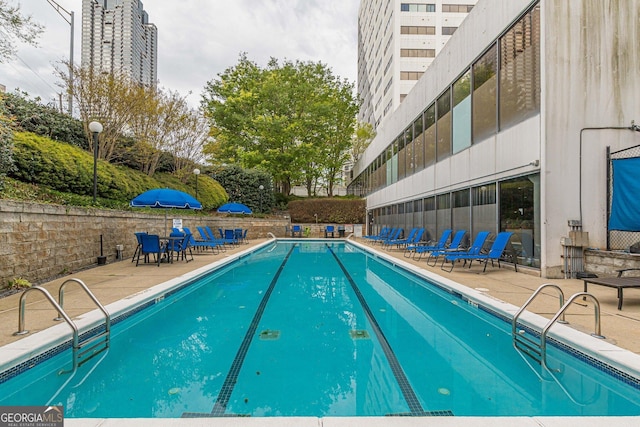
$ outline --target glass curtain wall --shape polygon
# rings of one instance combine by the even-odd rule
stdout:
[[[436,219],[436,197],[430,197],[423,199],[423,226],[426,228],[424,237],[423,235],[423,240],[427,240],[427,241],[435,239],[436,227],[437,220]]]
[[[414,160],[416,172],[425,168],[424,148],[423,121],[423,115],[419,115],[421,116],[413,122],[413,133],[415,137],[413,141]]]
[[[425,155],[424,159],[425,167],[435,164],[436,160],[436,106],[434,102],[424,113],[424,126],[425,130],[424,135]]]
[[[444,230],[451,228],[451,200],[450,193],[447,193],[436,196],[436,239],[438,239]]]
[[[473,142],[475,143],[497,133],[497,46],[495,43],[473,66],[473,95],[472,99],[473,107],[473,135]]]
[[[540,255],[540,245],[539,182],[538,175],[528,177],[521,177],[505,181],[499,183],[500,217],[500,231],[510,231],[514,233],[511,242],[518,256],[518,264],[539,267]]]
[[[496,191],[496,184],[486,184],[471,188],[472,204],[472,232],[474,236],[481,231],[488,231],[496,234],[498,221],[497,220]]]
[[[436,133],[437,141],[436,156],[438,162],[450,156],[452,147],[451,146],[451,90],[447,89],[445,93],[440,96],[437,101],[437,118]]]
[[[453,154],[461,151],[471,145],[471,73],[468,71],[458,79],[453,85],[453,139],[452,144]]]
[[[469,245],[469,237],[471,221],[470,198],[470,189],[465,189],[458,191],[452,193],[452,207],[451,211],[452,227],[454,231],[464,230],[468,231],[462,244]]]
[[[500,88],[499,92],[500,124],[501,129],[511,126],[539,112],[540,106],[540,9],[537,5],[513,26],[500,40]]]

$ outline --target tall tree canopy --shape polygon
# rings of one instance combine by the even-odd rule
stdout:
[[[238,164],[246,168],[259,168],[269,172],[274,178],[277,190],[289,195],[292,185],[305,184],[310,195],[320,183],[328,187],[330,196],[334,184],[348,155],[354,130],[358,104],[354,96],[353,84],[336,77],[326,65],[319,62],[285,61],[281,64],[273,57],[264,69],[248,59],[246,54],[240,54],[239,63],[219,74],[217,79],[207,82],[203,96],[203,107],[211,125],[214,140],[207,145],[206,152],[214,164]]]
[[[6,0],[0,0],[0,63],[8,60],[16,54],[16,42],[24,42],[33,45],[37,44],[37,38],[43,29],[42,25],[34,21],[31,16],[25,16],[20,13],[20,6],[10,6]]]

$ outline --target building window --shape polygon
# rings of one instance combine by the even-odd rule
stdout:
[[[445,93],[438,98],[437,103],[437,121],[436,128],[437,146],[436,148],[437,162],[451,155],[451,109],[450,88]]]
[[[406,3],[401,3],[401,12],[435,12],[436,8],[435,4],[426,4]]]
[[[506,128],[540,112],[540,8],[536,6],[513,26],[500,40],[500,94],[499,105],[500,111],[499,122],[500,128]]]
[[[401,49],[400,54],[401,52],[401,57],[435,57],[435,49]]]
[[[540,267],[540,230],[539,199],[535,197],[539,192],[539,174],[504,181],[499,183],[500,199],[500,231],[510,231],[514,233],[510,241],[518,257],[518,263],[535,267]]]
[[[469,70],[453,84],[453,139],[452,143],[453,153],[456,153],[470,146],[471,144],[471,100],[470,91],[471,75]]]
[[[401,26],[400,34],[413,35],[435,35],[436,31],[434,26]]]
[[[442,27],[442,35],[453,35],[457,29],[459,27]]]
[[[413,133],[415,137],[413,141],[415,164],[415,170],[418,171],[424,168],[424,149],[423,126],[423,116],[421,115],[413,122]]]
[[[492,183],[471,188],[472,218],[472,231],[475,236],[480,231],[488,231],[494,233],[497,231],[496,187],[496,183]]]
[[[473,107],[473,130],[472,137],[474,143],[482,140],[496,133],[497,129],[497,91],[497,46],[495,43],[473,66],[473,95],[472,99]]]
[[[405,71],[401,71],[400,75],[400,79],[403,80],[418,80],[424,73],[423,71],[415,72]]]
[[[424,134],[425,156],[425,167],[434,164],[436,161],[436,106],[435,103],[425,110],[424,117],[424,126],[425,130]]]
[[[442,12],[453,13],[468,13],[472,10],[474,6],[472,5],[465,5],[447,4],[443,4],[442,7]]]

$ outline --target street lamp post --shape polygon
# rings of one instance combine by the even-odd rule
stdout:
[[[264,186],[263,185],[259,185],[260,195],[260,211],[262,214],[262,202]]]
[[[69,115],[73,115],[73,92],[74,88],[73,79],[74,81],[73,71],[74,57],[73,59],[74,47],[74,11],[68,11],[61,6],[54,0],[47,0],[48,2],[57,12],[70,26],[70,43],[69,66],[69,88],[68,109]]]
[[[193,171],[194,176],[195,174],[195,196],[197,200],[198,198],[198,176],[200,173],[200,169],[196,168]]]
[[[97,203],[96,202],[97,192],[97,169],[98,147],[98,135],[103,131],[103,127],[101,123],[96,121],[89,122],[89,129],[92,133],[93,137],[94,151],[93,174],[93,204]]]

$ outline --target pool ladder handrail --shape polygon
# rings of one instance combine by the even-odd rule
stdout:
[[[26,295],[34,290],[41,292],[50,303],[51,303],[58,313],[58,317],[52,319],[56,321],[64,320],[71,328],[73,332],[72,344],[73,356],[73,372],[81,365],[110,346],[110,334],[111,318],[108,312],[95,296],[81,280],[75,278],[64,281],[59,289],[59,304],[44,287],[34,286],[24,291],[21,296],[19,302],[19,308],[18,331],[13,335],[24,335],[30,332],[25,327]],[[64,310],[63,306],[64,298],[64,288],[66,284],[71,282],[78,283],[91,299],[105,315],[105,330],[98,334],[92,336],[81,342],[79,340],[79,331],[77,326]],[[100,345],[104,345],[104,347],[92,353],[85,359],[81,360],[82,356],[95,349]],[[94,342],[91,346],[83,351],[79,350]],[[102,341],[95,343],[99,338],[105,338]]]
[[[75,278],[71,278],[62,283],[58,291],[59,303],[60,308],[64,310],[64,288],[69,283],[74,282],[80,285],[80,286],[105,316],[105,330],[98,334],[92,336],[81,342],[79,342],[77,346],[79,366],[81,365],[110,346],[110,340],[111,318],[109,313],[103,305],[99,301],[82,280]],[[105,346],[89,355],[87,358],[80,360],[83,356],[101,345]],[[92,343],[94,343],[84,350],[80,351],[84,347]],[[62,320],[60,317],[52,319],[57,321]],[[97,343],[101,338],[105,338]]]
[[[519,334],[517,330],[517,323],[518,319],[523,312],[544,289],[548,288],[552,288],[558,291],[559,305],[561,309],[564,304],[564,294],[561,288],[554,284],[543,284],[534,292],[515,314],[512,321],[512,330],[513,344],[516,349],[521,351],[541,364],[542,350],[540,343],[530,338],[523,334]],[[563,315],[561,323],[566,323]]]
[[[25,290],[20,297],[19,304],[19,308],[18,331],[13,334],[14,336],[25,335],[30,331],[25,329],[25,319],[26,295],[34,291],[40,291],[53,306],[71,328],[73,332],[73,337],[72,346],[74,350],[73,353],[73,361],[74,371],[77,366],[77,356],[76,349],[78,345],[78,329],[74,322],[69,317],[46,289],[39,286],[34,286]]]
[[[543,284],[536,290],[516,313],[513,318],[512,323],[512,334],[514,347],[518,350],[531,357],[539,363],[546,369],[550,370],[546,362],[546,342],[548,333],[551,327],[556,323],[568,323],[565,319],[565,312],[575,299],[582,297],[588,297],[593,300],[594,304],[595,328],[595,332],[591,335],[597,338],[603,339],[605,337],[601,335],[600,310],[599,301],[592,294],[585,292],[580,292],[573,295],[564,303],[564,294],[562,290],[559,286],[552,284]],[[541,330],[539,342],[517,331],[517,320],[526,308],[541,292],[544,288],[553,288],[557,290],[559,295],[560,308],[556,313]]]

